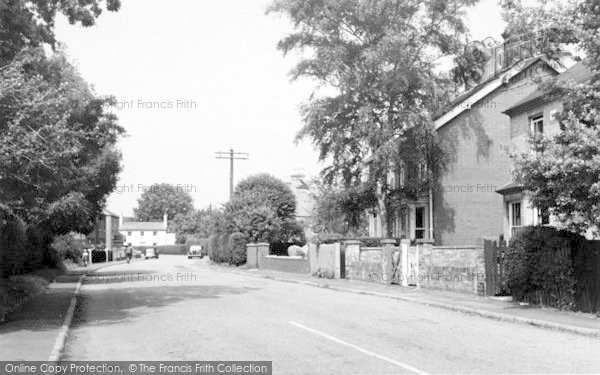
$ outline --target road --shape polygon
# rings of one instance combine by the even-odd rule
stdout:
[[[88,277],[81,290],[80,300],[63,355],[64,360],[265,360],[273,361],[274,374],[390,374],[422,372],[435,373],[600,373],[600,340],[523,325],[501,322],[408,302],[336,291],[236,274],[227,269],[209,265],[206,260],[189,260],[182,256],[163,256],[156,260],[152,259],[104,268],[98,276]]]

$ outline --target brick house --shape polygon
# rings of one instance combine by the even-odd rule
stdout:
[[[104,208],[96,221],[93,231],[86,236],[87,241],[101,248],[112,249],[121,247],[123,244],[123,239],[119,232],[119,216]]]
[[[448,169],[434,189],[419,192],[416,198],[406,204],[407,209],[392,214],[391,224],[394,237],[433,240],[436,245],[458,245],[473,244],[476,238],[485,237],[497,238],[501,235],[508,239],[519,226],[538,224],[549,220],[546,215],[530,205],[520,186],[512,182],[511,170],[513,166],[508,151],[525,150],[528,130],[535,129],[551,132],[559,130],[559,126],[551,115],[562,107],[559,102],[545,103],[536,78],[548,79],[560,74],[563,79],[585,79],[586,69],[578,64],[561,74],[565,69],[540,57],[524,60],[518,67],[492,73],[478,85],[460,96],[435,121],[435,127],[448,153]],[[418,179],[425,171],[421,165],[397,168],[390,183],[400,187],[412,175]],[[382,237],[380,222],[375,209],[369,215],[369,235]]]
[[[562,110],[562,103],[558,100],[550,100],[545,97],[545,93],[540,90],[536,91],[503,112],[510,117],[510,151],[517,152],[527,149],[527,137],[530,132],[541,133],[551,136],[557,134],[560,130],[560,124],[553,116]],[[504,238],[510,239],[516,230],[525,225],[552,225],[553,221],[549,214],[533,206],[523,191],[523,187],[514,182],[510,183],[496,191],[503,196],[504,211],[503,232]],[[571,81],[578,83],[585,82],[591,78],[592,72],[582,63],[578,63],[557,77],[558,80]]]

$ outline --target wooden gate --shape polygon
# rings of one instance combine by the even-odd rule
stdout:
[[[484,240],[484,254],[485,262],[486,284],[486,295],[491,296],[508,295],[507,279],[506,277],[505,262],[506,242],[502,240]]]

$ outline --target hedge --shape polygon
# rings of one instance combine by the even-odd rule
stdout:
[[[26,251],[28,243],[26,223],[5,206],[0,204],[0,249],[1,277],[5,278],[11,275],[19,274],[25,272],[27,267],[28,259]]]
[[[599,266],[599,249],[600,243],[596,241],[588,241],[580,235],[550,227],[538,227],[525,227],[516,234],[509,244],[506,255],[507,284],[514,299],[562,309],[588,311],[600,311],[599,300],[600,275]]]
[[[337,233],[320,233],[311,237],[310,242],[314,244],[329,244],[353,240],[361,241],[362,246],[371,247],[382,247],[381,241],[385,238],[373,237],[350,237]],[[398,244],[401,239],[395,239]]]
[[[209,238],[208,251],[208,255],[210,260],[217,263],[227,263],[238,266],[246,263],[246,246],[247,242],[244,233],[235,232],[237,233],[230,234],[226,233],[214,234]]]

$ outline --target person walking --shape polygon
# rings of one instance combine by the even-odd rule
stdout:
[[[90,256],[89,252],[87,248],[86,247],[83,251],[82,256],[82,260],[84,268],[85,266],[86,268],[89,262],[89,256]]]

